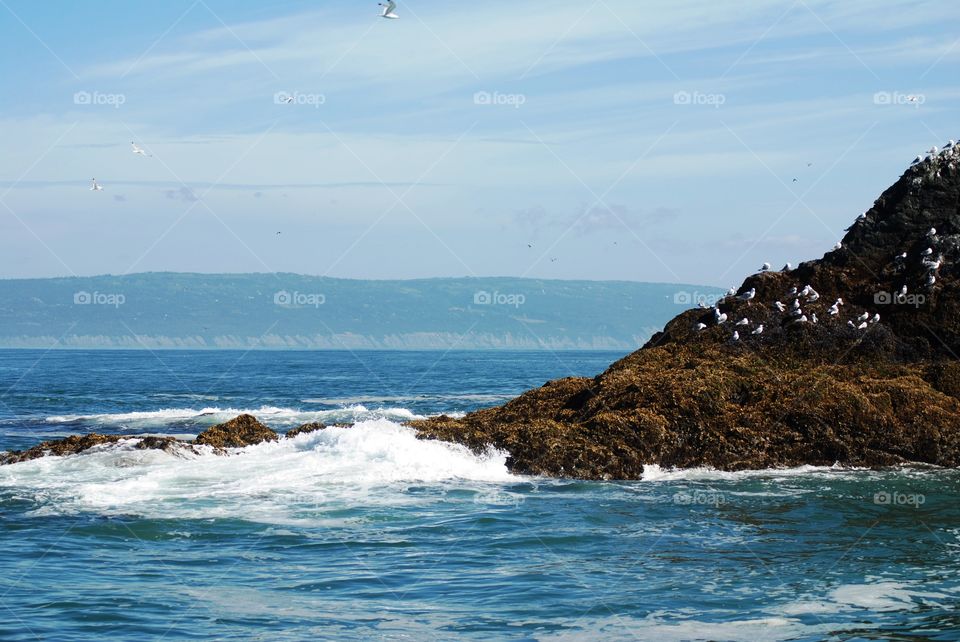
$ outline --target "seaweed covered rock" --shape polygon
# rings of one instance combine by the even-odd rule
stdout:
[[[594,379],[572,378],[551,382],[500,407],[477,411],[457,420],[445,416],[411,423],[422,437],[454,441],[479,451],[492,446],[509,452],[508,466],[515,472],[596,479],[641,477],[645,464],[672,467],[708,466],[728,470],[809,464],[875,466],[914,462],[960,466],[960,212],[960,150],[952,147],[915,164],[859,218],[833,252],[792,269],[754,274],[713,308],[692,309],[675,317],[640,350],[619,361]]]
[[[289,439],[304,434],[312,433],[326,429],[326,425],[320,422],[309,422],[301,425],[286,432],[285,437]]]
[[[103,435],[95,433],[85,435],[74,435],[63,439],[44,442],[27,450],[10,452],[0,455],[0,465],[12,464],[31,460],[46,456],[63,456],[81,453],[95,447],[107,444],[115,444],[126,437],[115,435]]]
[[[278,441],[278,434],[260,422],[252,415],[244,414],[224,423],[213,426],[197,436],[194,443],[198,445],[207,445],[219,449],[244,447],[270,441]]]

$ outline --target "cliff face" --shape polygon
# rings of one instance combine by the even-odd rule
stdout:
[[[509,464],[516,472],[587,478],[639,478],[645,464],[686,467],[706,465],[729,470],[808,464],[881,466],[914,461],[947,466],[960,465],[960,174],[960,149],[952,147],[915,164],[850,227],[839,248],[789,271],[755,273],[714,309],[691,309],[674,318],[640,350],[618,362],[594,379],[566,379],[549,383],[498,408],[479,411],[458,420],[442,417],[414,423],[421,436],[463,443],[477,450],[492,446],[510,451]]]

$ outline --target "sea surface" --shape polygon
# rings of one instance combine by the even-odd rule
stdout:
[[[580,352],[136,352],[0,351],[0,450],[18,449],[70,434],[93,432],[190,436],[245,411],[280,431],[308,421],[355,424],[231,452],[182,457],[124,446],[0,467],[0,640],[956,640],[960,639],[960,472],[914,468],[880,471],[811,467],[730,474],[707,470],[669,471],[651,467],[642,481],[597,483],[511,475],[501,451],[477,455],[455,445],[417,440],[404,421],[438,413],[461,413],[496,404],[555,377],[597,374],[621,354]]]

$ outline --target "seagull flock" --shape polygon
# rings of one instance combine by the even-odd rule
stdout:
[[[808,308],[820,300],[820,294],[809,284],[800,289],[792,286],[781,298],[788,303],[777,300],[772,303],[773,310],[784,317],[783,325],[788,326],[796,324],[819,323],[816,312]],[[937,229],[931,227],[924,236],[926,247],[914,255],[922,267],[925,277],[919,287],[933,288],[937,281],[940,269],[944,262],[943,254],[938,251],[940,240]],[[960,145],[951,139],[942,150],[935,146],[914,160],[912,168],[924,163],[929,163],[928,177],[940,178],[943,167],[955,172],[960,158]],[[847,320],[847,327],[862,331],[880,322],[881,314],[865,311],[854,318]],[[728,290],[724,299],[735,298],[751,305],[756,296],[756,287],[739,293],[734,287]],[[730,336],[732,342],[740,342],[741,334],[751,327],[751,320],[747,317],[742,317],[733,324],[735,328]],[[910,258],[910,252],[904,251],[893,257],[894,274],[902,272]],[[723,326],[728,320],[728,314],[721,311],[719,302],[713,308],[713,326]],[[825,310],[828,317],[839,317],[844,303],[843,298],[838,298]],[[903,284],[895,296],[899,298],[906,297],[909,291],[908,284]],[[762,323],[750,330],[750,335],[761,335],[765,329]],[[767,273],[771,271],[771,263],[764,261],[757,273]],[[705,331],[709,326],[702,321],[693,326],[697,332]],[[855,225],[868,221],[869,211],[858,216]],[[781,269],[781,273],[790,273],[794,267],[788,263]],[[836,242],[832,251],[843,250],[843,242]],[[912,180],[914,185],[922,184],[923,178],[916,177]]]
[[[394,0],[390,0],[385,3],[378,3],[378,6],[382,7],[379,17],[386,19],[398,19],[399,15],[396,12],[397,4]],[[142,157],[151,157],[154,155],[148,153],[140,146],[134,142],[131,142],[132,150],[132,154]],[[96,192],[100,192],[104,191],[104,187],[93,177],[89,191]],[[294,101],[294,97],[287,97],[284,102],[289,104]]]

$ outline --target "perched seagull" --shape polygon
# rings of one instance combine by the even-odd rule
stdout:
[[[870,321],[870,323],[875,323],[879,322],[880,318],[880,317],[879,313],[876,313],[872,318]]]
[[[727,314],[724,313],[719,315],[716,318],[716,323],[719,325],[723,324],[727,319],[728,318]]]
[[[758,335],[762,334],[764,327],[762,324],[755,329],[750,333],[753,335]]]
[[[738,341],[740,337],[738,331],[734,331],[732,338],[733,341]]]
[[[856,319],[859,321],[866,321],[869,317],[869,312],[865,312]]]
[[[842,298],[838,298],[835,303],[834,305],[841,306],[839,305],[844,305]]]
[[[931,227],[929,231],[928,229],[927,236],[930,237],[935,237],[937,233],[937,232],[936,228]]]
[[[842,249],[842,242],[838,241],[835,245],[833,249],[836,251]]]
[[[103,187],[99,184],[95,178],[92,179],[92,184],[90,188],[89,187],[90,191],[103,191]]]
[[[738,326],[744,326],[749,325],[749,321],[747,318],[743,318],[735,324]]]
[[[707,327],[704,323],[700,322],[702,323],[697,323],[695,327],[696,327],[697,331],[701,331],[705,329]]]
[[[915,158],[915,159],[911,164],[911,165],[915,165],[920,163],[923,161],[923,157],[919,155]]]
[[[796,317],[803,316],[804,314],[802,310],[803,309],[797,308],[791,312],[791,315]]]
[[[771,264],[767,262],[764,262],[760,269],[760,272],[765,272],[770,270],[771,266]]]
[[[704,301],[700,300],[701,301],[698,301],[697,307],[701,309],[708,309],[708,307]]]
[[[855,328],[856,326],[852,320],[848,320],[847,325],[852,328]]]
[[[148,157],[152,156],[152,154],[147,154],[143,148],[142,148],[134,142],[131,141],[132,149],[132,153],[139,156]]]
[[[777,309],[781,313],[785,311],[785,306],[779,301],[775,301],[774,305]]]
[[[900,291],[900,296],[906,296],[908,289],[906,285],[903,285]]]
[[[856,220],[857,222],[861,222],[865,220],[866,218],[866,213],[862,213],[864,214],[859,215]]]
[[[814,324],[818,323],[818,319],[815,313],[812,313],[811,315],[811,319]]]
[[[792,307],[795,311],[796,310],[800,309],[800,304],[799,299],[795,299],[792,305]]]
[[[808,319],[806,315],[803,315],[793,321],[796,323],[807,323]]]
[[[901,261],[906,259],[908,255],[907,252],[903,252],[903,253],[896,256],[895,260]]]
[[[791,263],[787,262],[781,270],[783,272],[787,272],[793,269],[793,267]]]
[[[857,329],[862,330],[866,329],[868,325],[867,322],[864,321],[857,326]]]
[[[386,4],[382,3],[377,4],[383,8],[381,15],[382,18],[391,19],[398,19],[399,17],[395,12],[397,4],[393,0],[389,0]]]
[[[727,292],[727,296],[734,296],[736,293],[736,289],[732,287],[730,288],[729,288]]]
[[[749,301],[754,298],[756,293],[755,288],[751,288],[750,290],[741,294],[738,298],[742,300]]]
[[[933,251],[933,249],[929,247],[922,251],[921,255],[924,256],[928,256],[932,255]]]
[[[928,268],[929,271],[934,271],[938,270],[941,264],[941,259],[937,258],[939,259],[932,261],[926,260],[922,263]]]
[[[931,156],[935,156],[939,153],[939,149],[937,146],[933,146],[927,153],[931,155]]]
[[[796,287],[792,287],[787,293],[787,297],[791,297],[796,295],[798,291]]]
[[[936,282],[936,276],[932,273],[928,275],[927,282],[926,282],[928,286],[933,286]]]
[[[836,303],[828,309],[828,312],[830,316],[835,316],[839,314],[839,308],[837,304]]]

